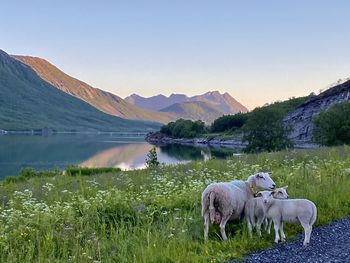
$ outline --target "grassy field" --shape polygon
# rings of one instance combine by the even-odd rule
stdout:
[[[223,262],[230,259],[239,258],[252,251],[272,246],[274,237],[265,233],[261,239],[256,236],[249,238],[245,224],[234,222],[228,225],[229,242],[221,242],[218,227],[211,227],[209,241],[205,243],[203,239],[203,225],[200,213],[200,196],[204,188],[211,182],[244,179],[249,175],[258,171],[272,171],[275,182],[279,185],[289,185],[288,191],[291,198],[298,197],[308,198],[315,202],[318,208],[318,218],[316,225],[325,224],[333,220],[350,215],[350,147],[337,147],[254,155],[245,155],[225,160],[210,160],[206,162],[194,162],[184,165],[161,167],[156,170],[121,171],[104,169],[96,170],[92,173],[86,171],[62,174],[57,171],[37,173],[26,169],[18,179],[11,178],[1,182],[0,189],[1,202],[0,215],[0,262]],[[303,229],[299,226],[286,225],[287,240],[291,239]]]

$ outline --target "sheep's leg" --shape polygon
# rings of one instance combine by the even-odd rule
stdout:
[[[275,237],[275,241],[273,242],[278,243],[280,239],[279,233],[280,225],[280,222],[281,224],[280,220],[273,220],[274,222]]]
[[[284,232],[283,226],[284,226],[283,222],[281,222],[280,229],[281,241],[284,242],[286,238],[286,236]]]
[[[309,226],[309,230],[307,242],[309,245],[310,242],[312,230],[312,226]]]
[[[309,244],[310,240],[310,239],[312,228],[309,224],[305,223],[301,223],[303,228],[304,228],[304,235],[305,235],[303,244],[305,247]]]
[[[247,219],[247,225],[250,238],[251,236],[252,238],[252,234],[253,226],[249,217]]]
[[[264,226],[264,231],[266,232],[267,231],[269,222],[267,218],[265,216],[263,224]]]
[[[267,233],[270,234],[271,233],[272,219],[268,219],[268,226]]]
[[[261,231],[261,226],[264,220],[265,219],[258,218],[257,221],[256,228],[257,232],[260,237],[262,236]]]
[[[225,226],[230,217],[230,215],[223,215],[222,218],[220,225],[220,229],[221,235],[223,240],[226,241],[227,239],[226,233],[225,230]]]
[[[204,239],[207,240],[208,238],[209,222],[209,212],[207,212],[209,211],[205,212],[203,218],[204,216]]]

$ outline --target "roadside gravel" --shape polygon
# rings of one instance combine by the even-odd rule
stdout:
[[[255,262],[264,263],[280,262],[289,263],[299,262],[297,263],[310,262],[315,263],[336,262],[343,263],[350,262],[350,216],[341,220],[335,221],[328,225],[318,227],[313,229],[310,244],[308,247],[304,248],[302,244],[304,236],[304,233],[298,235],[295,241],[288,242],[279,244],[270,249],[259,251],[249,255],[242,261],[231,261],[231,263],[238,262],[251,263]]]

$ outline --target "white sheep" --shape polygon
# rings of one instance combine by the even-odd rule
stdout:
[[[275,242],[278,243],[280,239],[281,241],[285,241],[286,236],[283,230],[283,222],[292,223],[300,223],[304,230],[305,235],[303,245],[306,246],[310,243],[310,239],[312,230],[312,227],[316,220],[317,216],[317,209],[314,203],[309,200],[305,199],[288,199],[284,200],[274,199],[273,196],[274,192],[264,191],[261,194],[265,207],[266,218],[273,220],[275,233]]]
[[[286,190],[288,187],[289,186],[284,186],[279,188],[274,191],[276,193],[272,196],[275,198],[280,199],[288,199],[289,197],[289,196]],[[271,232],[272,220],[265,217],[264,224],[264,226],[265,232],[266,230],[269,235]]]
[[[261,193],[258,193],[256,198],[252,198],[248,200],[245,206],[244,212],[247,222],[248,230],[251,237],[252,235],[252,231],[255,226],[259,236],[261,236],[261,226],[263,222],[265,226],[265,230],[266,230],[271,226],[272,220],[268,221],[268,220],[265,215],[265,207],[263,203],[263,199],[261,197]],[[286,190],[287,186],[283,187],[281,187],[273,191],[276,193],[272,196],[275,198],[280,199],[287,199],[288,195]]]
[[[202,194],[202,215],[204,219],[204,238],[208,239],[209,219],[213,225],[214,222],[220,224],[220,231],[223,240],[228,240],[225,231],[225,226],[228,220],[237,219],[241,217],[244,211],[245,204],[249,198],[252,198],[260,190],[268,189],[272,190],[275,188],[275,184],[271,178],[271,173],[261,172],[256,174],[255,174],[248,177],[247,181],[236,180],[231,182],[212,183],[206,187]]]

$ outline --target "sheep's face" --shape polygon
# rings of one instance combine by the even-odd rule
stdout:
[[[272,196],[275,198],[280,199],[288,199],[287,189],[286,191],[287,186],[278,188],[274,191],[276,193]]]
[[[255,184],[257,188],[262,189],[266,189],[271,190],[275,189],[276,184],[274,182],[271,178],[271,173],[264,172],[260,172],[256,174],[255,175]]]
[[[263,191],[259,192],[257,196],[262,198],[264,204],[268,204],[271,200],[272,198],[273,200],[274,191]]]

